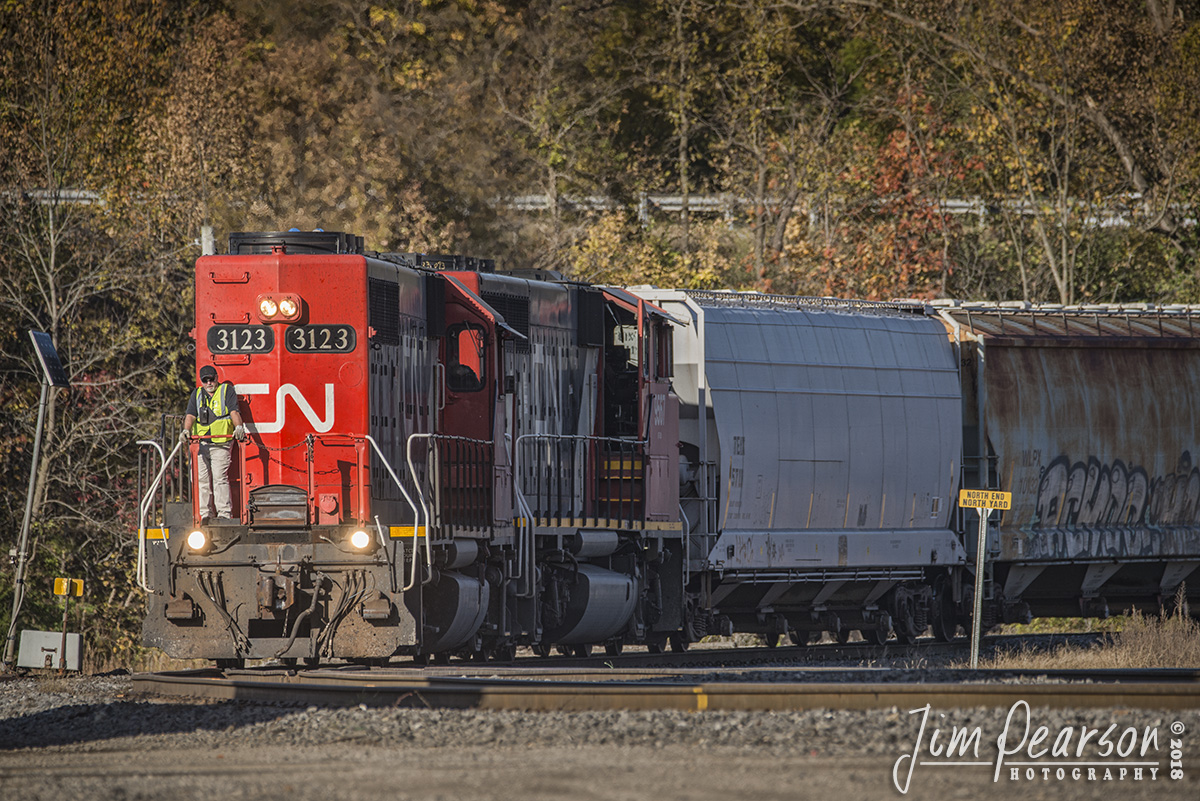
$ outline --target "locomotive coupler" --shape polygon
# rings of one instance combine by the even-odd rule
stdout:
[[[264,574],[259,577],[257,588],[257,600],[260,613],[264,615],[286,610],[295,603],[298,578],[280,574]]]

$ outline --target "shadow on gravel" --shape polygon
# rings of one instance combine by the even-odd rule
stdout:
[[[0,721],[0,750],[68,745],[142,735],[160,735],[241,728],[277,719],[297,712],[293,707],[269,707],[233,702],[200,705],[188,704],[152,704],[120,701],[116,702],[66,706]]]

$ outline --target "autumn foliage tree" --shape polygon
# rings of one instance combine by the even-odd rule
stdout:
[[[901,94],[894,107],[897,123],[877,144],[864,135],[858,140],[857,157],[840,176],[842,206],[827,230],[804,224],[793,226],[788,255],[818,282],[814,291],[837,296],[876,299],[941,296],[954,268],[950,245],[959,225],[943,207],[951,188],[964,185],[979,165],[959,149],[953,128],[943,120],[926,97],[919,94]]]
[[[128,640],[131,621],[136,617],[127,543],[135,504],[129,476],[130,446],[144,420],[144,408],[156,398],[181,352],[175,348],[172,299],[178,295],[179,276],[152,269],[161,249],[147,233],[149,217],[137,177],[143,162],[135,119],[169,62],[172,10],[167,2],[64,0],[30,6],[9,3],[0,8],[0,277],[0,310],[8,324],[0,337],[0,430],[5,492],[0,495],[0,528],[6,541],[14,542],[25,500],[24,480],[35,457],[31,450],[40,376],[26,333],[30,328],[49,332],[67,368],[73,389],[52,393],[46,412],[45,437],[34,488],[29,602],[32,621],[48,601],[48,576],[63,574],[85,579],[91,592],[79,609],[92,640],[106,650],[117,636]],[[12,588],[7,571],[0,580],[0,602],[8,602]]]

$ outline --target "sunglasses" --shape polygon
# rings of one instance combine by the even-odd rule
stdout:
[[[201,379],[201,383],[205,384],[216,383],[216,377],[206,377]]]

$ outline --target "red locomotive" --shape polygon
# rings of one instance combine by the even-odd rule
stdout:
[[[231,235],[228,253],[196,261],[196,367],[211,364],[236,388],[249,437],[236,448],[231,479],[234,520],[202,520],[194,498],[196,441],[179,449],[181,482],[161,496],[163,525],[144,542],[143,584],[151,593],[144,640],[174,655],[234,663],[263,658],[381,660],[396,654],[510,654],[518,644],[586,651],[596,644],[617,652],[625,642],[663,643],[682,626],[680,603],[683,560],[678,505],[676,400],[669,389],[670,320],[662,311],[623,292],[529,276],[496,274],[488,261],[414,254],[368,254],[356,237],[323,231]]]

